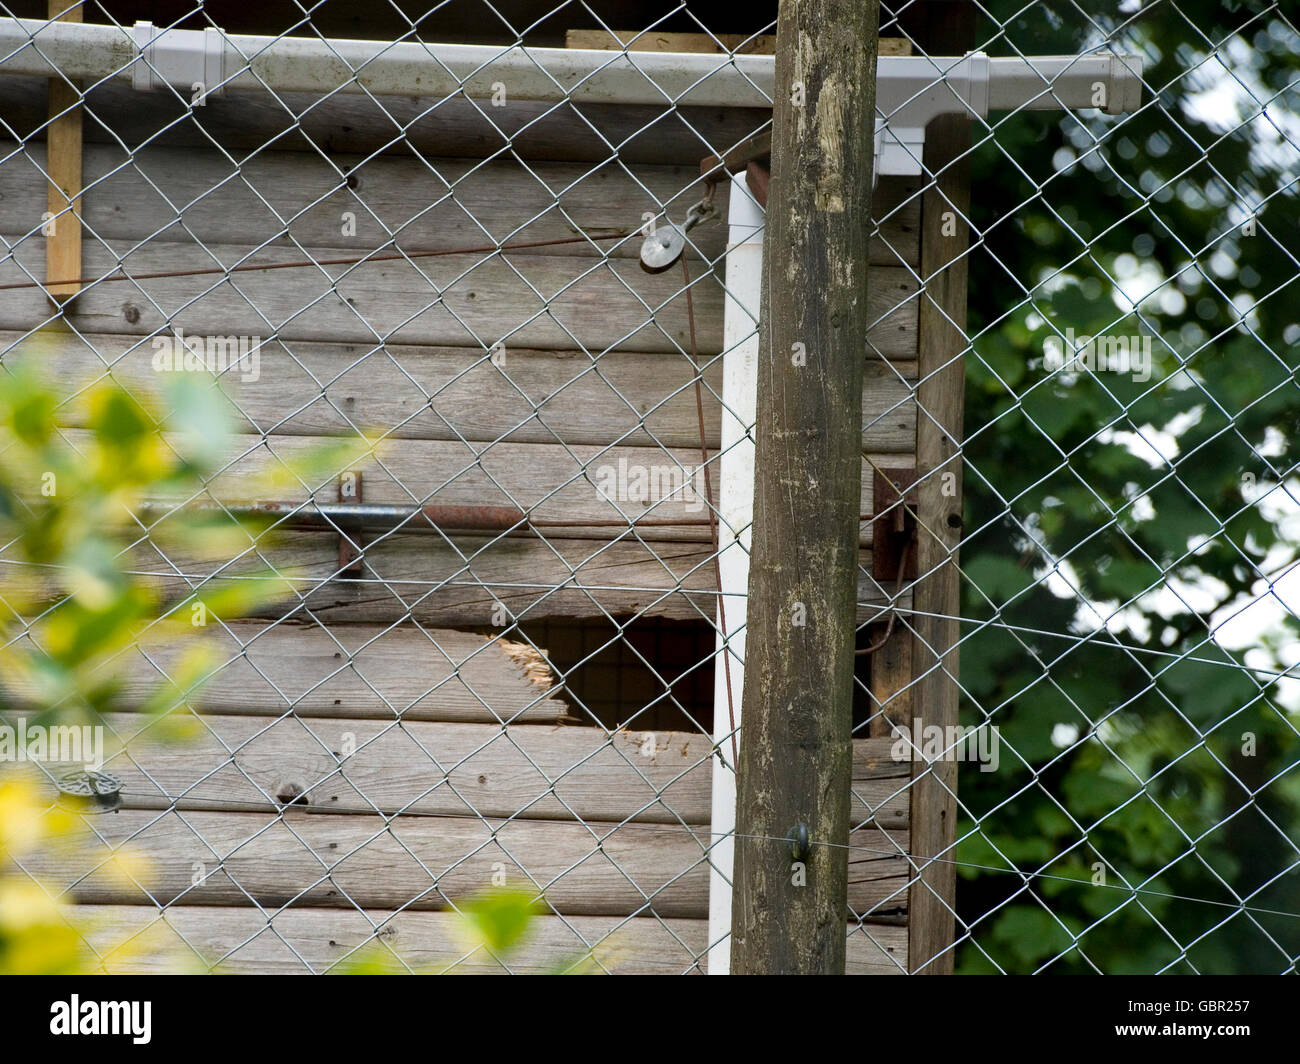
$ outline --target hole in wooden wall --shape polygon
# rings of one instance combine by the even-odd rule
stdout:
[[[711,732],[713,717],[715,630],[709,623],[645,618],[618,626],[608,621],[560,620],[523,626],[520,634],[511,633],[511,639],[527,639],[545,650],[555,675],[558,692],[580,724],[600,724],[610,728],[622,726],[635,730]]]
[[[854,665],[853,706],[852,724],[854,738],[865,738],[869,733],[869,723],[872,717],[879,714],[879,707],[874,704],[870,695],[872,679],[871,655],[862,654],[855,657]],[[855,641],[855,649],[864,649],[872,644],[883,632],[883,626],[864,626],[858,630]]]

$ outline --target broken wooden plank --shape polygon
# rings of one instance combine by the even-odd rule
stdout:
[[[104,666],[122,679],[121,702],[125,707],[145,704],[166,686],[174,700],[161,699],[162,709],[188,705],[214,714],[276,716],[291,712],[298,718],[343,717],[376,720],[479,722],[498,724],[509,721],[554,722],[568,717],[568,708],[553,690],[559,679],[529,665],[542,657],[536,649],[512,639],[493,639],[473,633],[404,625],[389,628],[363,625],[332,626],[235,622],[196,630],[187,640],[162,642],[158,637],[128,649]],[[174,682],[182,656],[201,645],[213,661],[206,682],[195,692],[179,689]],[[34,690],[17,675],[3,677],[5,694],[20,708],[33,705]]]
[[[467,949],[457,913],[372,910],[356,912],[334,909],[294,908],[264,915],[252,908],[218,908],[182,905],[160,910],[144,906],[76,906],[67,912],[101,958],[105,973],[167,974],[187,970],[248,974],[293,975],[345,970],[350,960],[362,959],[399,972],[478,974],[537,974],[588,967],[578,963],[590,954],[590,970],[612,974],[688,974],[706,971],[707,920],[538,915],[519,948],[499,960],[484,949]],[[875,924],[850,928],[846,970],[851,974],[902,974],[907,968],[905,927]]]
[[[488,885],[501,871],[540,890],[553,911],[567,915],[649,915],[701,918],[707,913],[707,829],[655,824],[570,824],[548,821],[428,817],[328,816],[124,810],[109,816],[91,817],[63,851],[42,850],[23,858],[26,872],[66,892],[66,899],[91,904],[188,904],[280,907],[289,904],[349,908],[446,909],[453,900]],[[849,864],[849,903],[855,913],[905,911],[908,833],[865,828],[850,836],[855,850]],[[129,869],[112,857],[129,852]]]

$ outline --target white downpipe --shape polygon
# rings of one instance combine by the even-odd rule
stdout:
[[[721,595],[729,651],[719,635],[715,672],[713,740],[721,756],[712,758],[711,831],[708,974],[729,974],[734,831],[736,820],[736,781],[727,686],[728,664],[736,725],[740,724],[745,648],[745,631],[753,500],[754,456],[753,434],[756,417],[757,363],[764,213],[748,190],[744,174],[732,177],[725,282],[721,441],[719,468],[719,560]]]
[[[659,105],[671,102],[702,106],[769,107],[775,90],[774,56],[636,52],[241,35],[227,35],[218,30],[159,29],[146,22],[132,27],[0,17],[0,73],[46,77],[59,76],[93,82],[120,77],[146,89],[169,83],[188,96],[197,81],[209,91],[355,92],[440,98],[460,92],[487,99],[502,86],[507,100],[564,101]],[[877,109],[891,129],[919,129],[940,112],[985,117],[991,109],[1054,109],[1100,107],[1112,113],[1133,110],[1140,102],[1142,57],[1104,54],[1068,57],[992,58],[978,53],[963,57],[883,57],[878,60]]]

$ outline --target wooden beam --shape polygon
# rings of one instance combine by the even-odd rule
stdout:
[[[861,491],[862,340],[870,320],[867,251],[872,181],[878,15],[877,0],[788,0],[779,7],[770,187],[764,252],[757,404],[754,513],[737,811],[731,970],[738,974],[827,974],[844,972],[846,942],[842,931],[849,869],[851,741],[857,553]],[[782,841],[801,832],[810,845]]]
[[[49,215],[46,243],[46,290],[56,303],[62,304],[78,294],[81,286],[76,282],[82,277],[81,191],[83,187],[82,166],[82,115],[80,86],[63,78],[50,78],[49,83],[49,124],[47,132],[48,147],[46,169],[48,178],[47,207]],[[49,0],[48,11],[50,19],[78,23],[82,21],[82,9],[79,0]]]
[[[390,815],[524,817],[530,820],[709,824],[711,741],[700,733],[620,729],[614,732],[577,723],[500,725],[403,719],[321,718],[192,714],[183,709],[162,718],[130,712],[105,714],[104,721],[121,750],[106,753],[104,768],[122,780],[122,808],[274,813],[294,799],[293,810],[326,816],[380,813]],[[908,765],[890,759],[891,739],[865,739],[854,742],[853,824],[906,830]]]
[[[394,624],[409,620],[442,628],[500,626],[503,616],[525,623],[558,618],[667,618],[699,622],[714,617],[717,599],[709,544],[639,542],[628,536],[620,540],[473,536],[387,536],[366,548],[367,575],[361,580],[337,581],[337,534],[295,531],[288,540],[242,552],[238,558],[215,559],[179,549],[143,545],[125,557],[164,600],[178,602],[225,587],[239,575],[265,574],[268,566],[290,576],[295,590],[253,611],[253,616],[268,619],[311,616],[326,623]],[[877,619],[886,600],[871,575],[871,550],[858,554],[857,580],[858,624]],[[61,601],[65,594],[42,575],[16,568],[6,588],[12,595],[28,595],[32,603]],[[911,593],[905,593],[898,607],[911,609]]]
[[[919,465],[929,471],[918,487],[917,572],[928,575],[915,588],[913,700],[924,727],[949,728],[959,724],[958,650],[961,589],[957,549],[962,537],[962,457],[966,332],[970,129],[964,116],[942,116],[928,127],[924,153],[925,170],[937,176],[924,193],[921,273],[925,284],[918,325],[920,373],[917,455]],[[951,974],[954,966],[957,800],[957,762],[951,758],[929,764],[915,760],[912,788],[913,855],[919,869],[910,892],[910,961],[918,974]],[[929,5],[935,37],[926,44],[931,54],[963,54],[974,40],[974,5]]]
[[[775,54],[775,35],[715,34],[684,32],[588,29],[568,29],[565,36],[566,47],[572,49],[597,50],[626,50],[640,52],[679,53],[720,53],[724,51],[733,51],[739,54]]]
[[[620,730],[578,725],[495,725],[371,718],[256,717],[180,711],[161,717],[130,712],[103,715],[118,751],[105,753],[104,768],[122,781],[122,809],[192,809],[234,813],[274,813],[294,797],[294,810],[325,816],[380,813],[386,816],[513,817],[573,822],[708,823],[710,740],[693,732]],[[894,830],[907,828],[907,765],[889,758],[892,739],[859,739],[853,743],[853,824]],[[48,788],[48,780],[34,772],[35,782]]]
[[[500,155],[536,160],[609,162],[615,144],[619,163],[683,164],[696,169],[703,145],[728,145],[750,135],[770,121],[769,109],[687,107],[666,112],[664,107],[590,103],[575,108],[534,101],[511,101],[508,107],[492,109],[479,100],[453,98],[432,107],[426,96],[370,98],[362,94],[338,94],[328,99],[304,93],[233,93],[207,100],[201,124],[194,122],[188,104],[172,93],[140,93],[128,83],[114,81],[87,88],[86,106],[98,117],[85,131],[91,141],[141,147],[190,147],[209,152],[215,143],[242,157],[255,156],[273,142],[278,150],[409,157],[415,151],[429,158],[453,156],[478,160]],[[39,139],[48,119],[45,82],[8,76],[0,79],[0,112],[23,139]]]
[[[88,229],[106,240],[255,245],[274,238],[308,247],[366,250],[392,241],[408,252],[482,245],[496,238],[513,243],[573,238],[578,230],[596,235],[623,231],[629,240],[601,242],[601,251],[622,258],[638,258],[643,211],[666,208],[676,219],[702,192],[694,167],[537,162],[525,167],[513,159],[492,161],[443,158],[369,157],[331,152],[327,157],[288,151],[262,151],[235,164],[221,152],[150,147],[129,154],[117,146],[86,143],[83,160],[86,191],[81,216]],[[880,266],[916,265],[919,260],[919,178],[886,176],[877,183],[872,213],[881,223],[870,244],[871,263]],[[0,227],[8,236],[21,232],[14,222],[43,211],[47,193],[33,178],[34,163],[44,164],[42,145],[0,139],[0,192],[6,209]],[[726,252],[727,226],[718,221],[693,228],[687,254],[715,261]],[[592,245],[580,242],[515,252],[593,257]],[[714,196],[720,218],[725,218],[731,186],[723,182]],[[355,227],[343,224],[348,211]]]
[[[569,445],[497,443],[476,449],[453,441],[405,440],[354,460],[349,468],[363,474],[367,503],[411,507],[420,499],[421,504],[515,506],[526,510],[548,539],[610,539],[629,533],[629,519],[662,522],[638,527],[638,539],[649,542],[711,543],[699,451],[646,447],[590,447]],[[218,472],[205,480],[205,497],[227,504],[267,502],[268,484],[285,481],[284,470],[331,445],[331,439],[311,436],[260,437],[233,434],[214,444]],[[335,503],[336,485],[328,481],[313,492],[300,485],[276,486],[275,501]],[[867,453],[861,463],[863,513],[872,510],[871,466],[890,461],[888,455]],[[91,429],[68,429],[64,437],[73,448],[89,442]],[[874,524],[863,520],[859,526],[860,546],[871,544]],[[163,438],[181,450],[183,442],[168,432]],[[544,527],[547,521],[565,522],[561,527]],[[710,468],[716,469],[716,454],[709,454]],[[711,505],[717,506],[715,477]]]
[[[775,54],[776,36],[769,34],[754,35],[622,30],[586,29],[571,29],[566,31],[566,48],[595,50],[623,50],[649,52],[715,53],[726,51],[741,54]],[[905,38],[880,38],[878,52],[882,56],[904,56],[912,54],[912,42]]]

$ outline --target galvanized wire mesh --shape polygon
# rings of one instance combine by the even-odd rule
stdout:
[[[256,565],[288,578],[294,591],[251,625],[216,617],[217,687],[248,692],[255,710],[203,724],[201,772],[145,757],[153,719],[118,734],[142,816],[126,833],[91,822],[103,852],[165,832],[202,866],[180,889],[137,884],[203,965],[232,965],[251,943],[274,939],[284,968],[327,971],[376,946],[403,968],[424,966],[390,936],[404,914],[459,910],[472,888],[505,871],[551,903],[542,960],[487,959],[513,971],[590,954],[597,969],[616,970],[630,928],[652,924],[654,970],[702,971],[711,945],[699,906],[719,834],[698,806],[715,764],[735,761],[713,672],[742,665],[715,570],[719,548],[742,534],[719,509],[720,422],[746,419],[722,397],[723,361],[742,344],[721,342],[729,241],[724,213],[688,231],[687,272],[642,273],[635,260],[649,227],[682,222],[707,193],[695,165],[771,128],[763,108],[692,107],[689,85],[650,105],[591,102],[573,82],[540,103],[454,72],[451,92],[372,93],[322,6],[278,35],[314,41],[339,84],[322,92],[158,88],[138,114],[125,87],[64,74],[95,150],[80,205],[44,213],[50,123],[17,79],[0,79],[0,172],[28,191],[5,216],[0,283],[15,285],[0,358],[12,362],[56,329],[70,395],[107,376],[147,388],[155,336],[255,336],[262,371],[249,379],[247,359],[216,367],[240,436],[198,503],[234,511],[247,469],[284,467],[304,436],[366,438],[365,497],[405,511],[362,536],[327,513],[309,534],[292,521],[330,502],[352,462],[294,481],[291,518],[213,564],[150,552],[147,522],[129,566],[184,597]],[[868,336],[869,377],[863,483],[879,471],[906,501],[952,474],[964,490],[961,542],[939,562],[960,572],[958,653],[887,686],[878,650],[858,670],[854,738],[887,743],[898,770],[854,786],[859,823],[852,840],[850,938],[871,947],[873,970],[916,970],[949,956],[964,971],[1294,971],[1298,952],[1295,619],[1286,583],[1294,558],[1294,321],[1297,31],[1277,5],[1224,11],[1186,0],[1103,12],[1075,3],[977,5],[971,49],[997,56],[1142,56],[1144,93],[1133,114],[1045,106],[1046,77],[1035,105],[970,116],[971,146],[939,172],[879,178],[873,226],[896,285]],[[962,233],[969,313],[950,320],[967,382],[953,460],[903,477],[917,446],[878,446],[900,424],[954,428],[920,398],[943,371],[886,344],[885,326],[948,309],[915,246],[918,224]],[[635,62],[657,34],[705,34],[723,76],[754,83],[730,59],[759,51],[776,13],[733,37],[727,18],[680,4],[632,26],[590,4],[563,4],[539,17],[484,3],[468,36],[499,47],[553,45],[556,25],[642,31],[608,59]],[[911,641],[914,662],[936,659],[912,595],[940,566],[877,580],[864,550],[858,647]],[[897,956],[909,902],[938,863],[957,868],[953,942],[938,956]],[[914,858],[906,831],[911,790],[955,759],[957,830],[937,855]],[[77,211],[83,234],[82,294],[62,307],[44,302],[45,243]],[[938,670],[960,687],[964,730],[930,737],[918,693]],[[426,528],[419,507],[511,506],[520,516],[498,527]],[[916,2],[882,8],[881,35],[937,57]],[[455,4],[401,19],[388,42],[426,49],[432,77],[448,76],[429,28]],[[532,694],[503,702],[487,664],[500,651],[521,667]],[[325,956],[293,917],[326,909],[347,925]],[[215,900],[250,916],[215,947],[198,911]],[[302,764],[265,765],[257,751],[289,727]],[[137,647],[129,666],[165,680],[171,658]],[[518,778],[500,794],[478,772],[489,753]],[[970,207],[943,198],[952,169],[969,170]],[[584,739],[554,748],[534,738],[535,721]],[[42,48],[43,29],[29,30],[0,68]],[[484,959],[482,950],[441,947],[438,967]],[[111,4],[83,15],[133,35]],[[361,547],[362,571],[335,551],[333,533]],[[917,539],[944,537],[917,508]],[[374,710],[354,729],[347,709],[361,700]],[[200,4],[184,27],[217,26]],[[94,874],[58,886],[77,898]],[[255,59],[222,71],[231,87]],[[292,865],[288,888],[264,871]]]
[[[991,27],[976,45],[1004,55],[1034,50],[1139,55],[1145,60],[1143,106],[1116,118],[1077,110],[1040,119],[1017,112],[973,124],[969,319],[964,322],[967,399],[960,471],[967,495],[961,551],[963,721],[996,732],[1002,755],[996,772],[961,771],[955,923],[964,970],[1218,972],[1295,970],[1296,821],[1287,791],[1295,777],[1294,612],[1285,585],[1294,556],[1285,516],[1294,503],[1293,455],[1274,416],[1292,403],[1295,331],[1284,293],[1296,279],[1287,203],[1294,195],[1296,30],[1279,6],[1126,5],[1116,14],[1071,4],[980,9]]]

